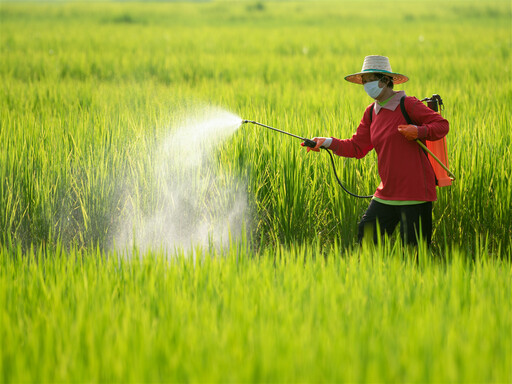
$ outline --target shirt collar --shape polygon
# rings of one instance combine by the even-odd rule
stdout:
[[[402,90],[395,93],[393,97],[383,106],[382,106],[377,102],[374,103],[374,110],[377,115],[382,108],[394,111],[400,103],[400,99],[404,96],[405,96],[405,91]]]

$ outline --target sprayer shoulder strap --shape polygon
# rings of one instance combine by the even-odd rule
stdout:
[[[400,100],[400,106],[402,114],[404,117],[407,123],[408,124],[412,124],[412,121],[409,115],[406,110],[405,105],[405,96],[401,96],[403,97]]]
[[[406,110],[405,105],[405,96],[401,96],[403,97],[400,100],[400,107],[402,114],[404,117],[407,123],[408,124],[412,124],[412,121],[409,115]],[[371,109],[370,118],[370,126],[372,123],[373,119],[373,115],[375,106],[375,102],[374,102]]]

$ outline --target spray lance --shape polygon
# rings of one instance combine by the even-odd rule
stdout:
[[[261,126],[265,128],[273,130],[280,133],[288,135],[292,137],[297,138],[303,141],[301,145],[307,147],[314,148],[318,144],[314,141],[291,133],[254,121],[250,120],[242,120],[242,124],[250,123]],[[349,191],[342,183],[337,174],[333,156],[330,150],[322,147],[322,149],[326,151],[330,156],[331,163],[334,174],[337,181],[341,188],[350,195],[354,197],[363,198],[372,198],[374,195],[358,195]]]

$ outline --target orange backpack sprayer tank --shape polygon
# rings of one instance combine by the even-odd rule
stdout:
[[[447,149],[446,136],[441,139],[434,141],[426,141],[426,147],[421,141],[416,140],[421,147],[428,152],[428,157],[436,176],[438,187],[450,186],[455,178],[454,174],[448,168],[449,164],[448,163]],[[430,98],[426,98],[420,101],[426,102],[429,108],[439,113],[443,106],[443,102],[440,96],[435,94]]]

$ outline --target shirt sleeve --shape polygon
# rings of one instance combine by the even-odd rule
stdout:
[[[440,114],[432,110],[421,101],[414,97],[409,97],[405,99],[405,107],[413,123],[418,126],[418,138],[433,141],[443,138],[449,132],[449,124],[447,120],[443,118]]]
[[[369,151],[373,149],[371,142],[370,126],[371,124],[370,119],[370,115],[373,111],[373,103],[366,110],[355,134],[349,139],[341,140],[333,137],[332,142],[329,148],[336,154],[339,156],[347,157],[360,158],[364,157]]]

